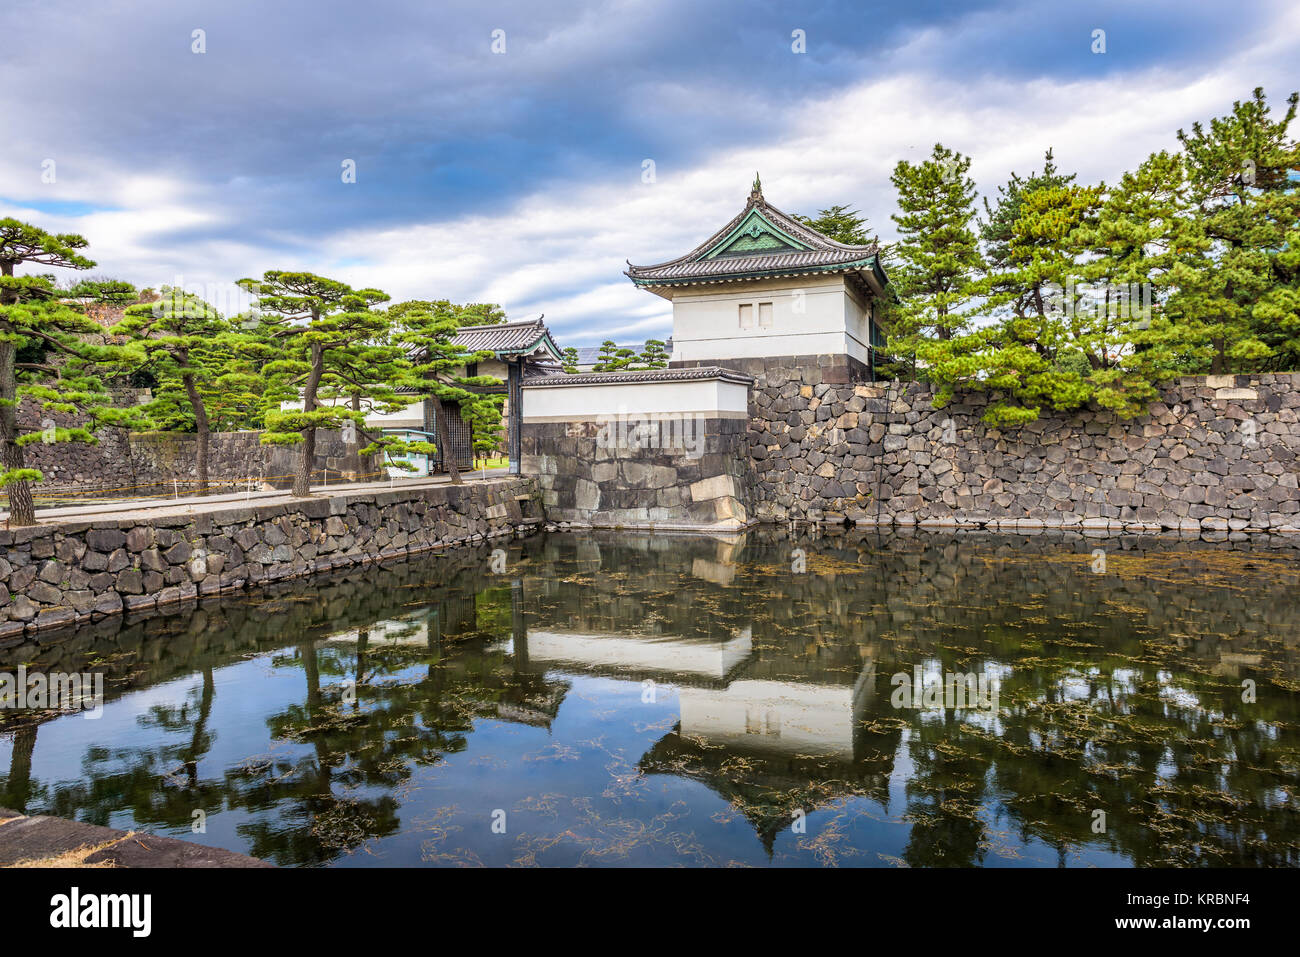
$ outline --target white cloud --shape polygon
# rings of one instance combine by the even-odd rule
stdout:
[[[87,234],[102,271],[153,285],[179,273],[198,285],[221,283],[269,268],[317,269],[358,285],[376,285],[398,298],[428,297],[501,302],[513,318],[543,313],[563,344],[591,344],[610,337],[665,338],[670,331],[670,304],[635,287],[621,275],[626,259],[641,263],[666,260],[693,247],[742,208],[755,169],[762,173],[767,199],[790,212],[809,212],[838,202],[856,205],[885,240],[891,238],[894,198],[888,175],[899,158],[921,159],[936,140],[974,157],[972,172],[983,191],[991,192],[1011,173],[1038,168],[1045,148],[1052,145],[1059,165],[1085,181],[1112,180],[1157,148],[1176,148],[1175,128],[1219,115],[1261,83],[1278,105],[1289,91],[1300,46],[1300,10],[1288,9],[1254,47],[1194,75],[1152,68],[1094,79],[1011,81],[992,75],[954,79],[922,68],[925,63],[942,63],[960,45],[950,32],[923,30],[889,56],[881,78],[772,111],[767,142],[719,146],[689,169],[659,168],[657,184],[640,183],[640,156],[629,156],[626,173],[616,180],[551,183],[500,213],[378,229],[349,228],[326,235],[304,235],[292,228],[293,210],[284,210],[284,243],[300,252],[296,258],[239,235],[233,214],[224,209],[220,187],[203,188],[163,175],[110,171],[85,179],[70,175],[53,197],[119,207],[78,217],[17,212],[48,226]],[[579,50],[599,24],[579,20],[563,40]],[[689,105],[692,97],[666,80],[662,89],[671,102]],[[180,229],[224,238],[164,240]],[[20,173],[0,160],[0,176]]]

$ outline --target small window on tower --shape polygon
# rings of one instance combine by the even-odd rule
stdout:
[[[753,304],[739,304],[739,325],[740,329],[752,329],[754,321],[753,316]]]
[[[762,302],[758,304],[758,325],[760,329],[771,329],[773,326],[773,302]]]

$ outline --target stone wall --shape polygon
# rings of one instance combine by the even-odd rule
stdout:
[[[198,514],[186,508],[141,510],[97,521],[66,522],[0,531],[0,638],[211,595],[349,566],[396,558],[447,545],[505,535],[527,528],[522,505],[533,495],[532,481],[515,477],[460,485],[425,485],[379,493],[340,493],[278,504],[214,503]]]
[[[170,491],[177,480],[183,493],[196,478],[195,453],[197,438],[194,434],[163,432],[136,433],[116,428],[104,428],[96,431],[97,444],[76,443],[34,444],[25,447],[26,465],[42,470],[45,479],[36,486],[36,495],[53,492],[92,492],[98,490],[128,489],[145,495],[154,487]],[[267,482],[283,488],[297,468],[300,446],[260,445],[261,431],[211,433],[209,449],[209,476],[212,481],[254,479],[259,485]],[[344,470],[354,469],[339,430],[319,430],[317,439],[312,481],[337,480]],[[377,463],[369,460],[360,464],[362,472],[378,471]]]
[[[128,431],[116,428],[102,428],[96,432],[97,444],[74,443],[32,444],[24,448],[25,465],[40,469],[44,476],[40,489],[75,487],[79,485],[119,486],[134,484],[135,469],[133,464]],[[52,422],[60,428],[83,428],[87,423],[86,417],[79,414],[54,412],[42,409],[38,401],[26,396],[20,404],[18,416],[19,427],[24,430],[40,430]],[[124,408],[148,400],[148,390],[126,390],[114,394],[114,404]]]
[[[621,438],[610,433],[619,425],[597,422],[525,422],[521,431],[522,473],[535,477],[548,520],[604,526],[739,526],[749,523],[745,503],[750,498],[745,419],[701,416],[639,422]],[[637,426],[646,430],[638,436],[630,435]]]
[[[937,411],[925,385],[811,383],[780,368],[758,375],[750,397],[750,454],[754,470],[752,516],[760,521],[815,520],[894,524],[1165,529],[1240,532],[1267,529],[1300,530],[1300,422],[1300,374],[1187,378],[1167,388],[1145,416],[1127,421],[1094,409],[1046,416],[1019,429],[995,430],[979,420],[986,401],[970,396]]]
[[[251,478],[260,484],[287,487],[298,466],[301,446],[261,445],[261,431],[212,433],[209,450],[209,475],[211,479],[241,480]],[[174,478],[192,479],[196,477],[195,457],[197,438],[194,434],[170,433],[132,433],[128,439],[137,483],[157,482],[165,485]],[[378,472],[378,463],[369,458],[359,463],[351,456],[339,430],[322,430],[317,431],[313,470],[313,482],[338,480],[344,471]]]

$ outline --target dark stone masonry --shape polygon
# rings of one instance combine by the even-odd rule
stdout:
[[[632,438],[630,424],[622,437],[611,433],[617,426],[593,421],[526,423],[522,430],[522,471],[536,479],[548,520],[560,522],[633,526],[745,525],[749,520],[745,504],[751,496],[745,422],[743,418],[685,416],[656,421],[636,421],[645,431]]]
[[[744,367],[755,379],[749,390],[749,419],[707,418],[704,456],[694,460],[679,448],[616,443],[612,449],[598,441],[598,422],[525,423],[523,472],[537,477],[548,520],[604,526],[716,525],[790,521],[1008,529],[1065,528],[1241,534],[1263,531],[1300,531],[1300,373],[1189,377],[1168,386],[1146,414],[1129,421],[1097,409],[1051,414],[1017,429],[994,429],[981,420],[987,397],[967,396],[936,410],[931,389],[920,383],[826,382],[823,363],[775,363],[766,369],[755,360]]]
[[[376,492],[343,493],[266,504],[217,502],[196,513],[184,508],[130,511],[98,520],[72,521],[0,530],[0,640],[52,628],[342,568],[398,558],[449,545],[508,535],[530,528],[523,509],[534,493],[531,480],[512,477],[454,486],[443,484]]]
[[[177,480],[184,491],[196,477],[196,435],[167,432],[134,432],[106,426],[95,431],[96,444],[74,442],[45,444],[37,442],[25,447],[25,465],[42,470],[44,480],[35,487],[36,495],[58,492],[87,492],[106,489],[129,489],[138,493],[154,486],[169,490]],[[209,476],[212,481],[253,479],[255,483],[286,487],[296,467],[301,447],[260,444],[261,431],[211,433],[209,449]],[[338,430],[318,430],[316,452],[313,465],[313,482],[337,480],[344,470],[377,471],[376,462],[357,462]],[[87,424],[83,415],[44,412],[34,400],[25,399],[20,413],[23,428],[38,429],[49,420],[61,427],[79,427]],[[142,393],[128,391],[115,396],[118,406],[129,406],[138,402]]]
[[[783,370],[758,375],[750,397],[749,446],[754,469],[752,515],[759,521],[804,520],[932,526],[968,525],[1010,529],[1047,527],[1234,532],[1300,529],[1300,461],[1300,373],[1187,378],[1168,387],[1145,415],[1128,421],[1094,410],[1048,415],[1019,429],[995,430],[979,420],[985,402],[968,397],[939,410],[932,406],[932,393],[921,384],[826,384]]]

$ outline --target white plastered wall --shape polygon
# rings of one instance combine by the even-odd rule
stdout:
[[[868,364],[869,360],[869,307],[861,295],[840,276],[726,283],[686,288],[673,292],[673,361],[684,362],[794,355],[847,354]],[[771,327],[764,328],[759,316],[764,303],[771,303]],[[752,323],[749,328],[741,328],[741,305],[751,306]]]
[[[565,421],[587,421],[603,415],[655,415],[702,414],[709,417],[748,417],[748,387],[747,383],[718,379],[698,379],[681,381],[581,384],[569,386],[523,387],[523,422]]]

